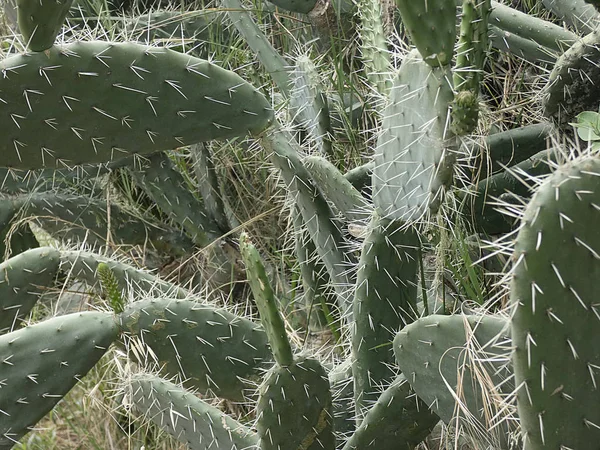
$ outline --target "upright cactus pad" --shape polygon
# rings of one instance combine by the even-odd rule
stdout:
[[[417,48],[426,62],[433,67],[449,65],[453,57],[456,37],[456,2],[452,0],[395,0],[403,22]]]
[[[20,30],[30,50],[37,52],[41,52],[50,48],[53,44],[65,20],[73,0],[17,0],[18,22]]]
[[[361,424],[343,447],[343,450],[358,450],[374,448],[385,450],[412,450],[430,434],[433,428],[439,421],[439,417],[428,408],[421,399],[417,397],[404,376],[400,375],[394,380],[384,392],[379,395],[377,401],[369,410]]]
[[[0,264],[0,334],[15,329],[19,328],[19,320],[25,317],[35,305],[45,288],[52,284],[57,273],[60,263],[58,251],[48,247],[29,250],[13,257]]]
[[[159,426],[171,434],[180,441],[187,444],[191,450],[205,450],[209,448],[220,448],[230,450],[246,450],[255,448],[258,441],[256,434],[220,410],[201,400],[192,393],[177,385],[152,375],[142,373],[133,375],[129,381],[128,387],[131,400],[138,410]]]
[[[563,128],[570,128],[569,122],[574,122],[577,115],[583,111],[598,111],[600,104],[600,89],[595,81],[600,77],[600,68],[597,63],[600,58],[600,30],[596,30],[577,42],[563,54],[558,59],[550,75],[548,84],[545,90],[544,107],[546,116],[552,119]]]
[[[6,119],[0,123],[2,166],[25,169],[54,166],[61,162],[72,164],[103,162],[135,153],[147,153],[170,149],[211,139],[228,138],[262,130],[271,123],[273,113],[265,97],[237,75],[203,60],[169,50],[130,43],[80,42],[61,47],[56,46],[43,53],[16,55],[0,62],[0,69],[5,75],[0,81],[0,112]]]
[[[385,110],[382,126],[383,130],[378,139],[375,157],[375,166],[373,174],[373,197],[375,204],[387,218],[406,221],[418,219],[430,212],[436,212],[442,199],[444,186],[452,181],[452,164],[454,156],[446,145],[449,106],[453,99],[452,88],[450,84],[451,76],[448,68],[433,68],[428,65],[413,51],[404,60],[391,91],[389,103]]]
[[[379,217],[375,214],[369,227],[369,233],[364,242],[360,259],[353,305],[354,319],[354,331],[352,341],[354,361],[353,366],[354,385],[357,413],[360,419],[363,414],[379,396],[379,386],[389,384],[395,377],[393,348],[389,345],[398,329],[413,321],[416,315],[417,281],[417,252],[420,245],[417,235],[412,229],[402,230],[399,224]]]
[[[24,435],[69,392],[72,387],[95,365],[118,335],[118,330],[111,313],[95,312],[83,312],[55,318],[0,336],[0,361],[2,368],[0,379],[0,448],[9,449]]]
[[[446,423],[453,423],[480,435],[481,441],[507,450],[507,430],[501,414],[496,415],[503,395],[511,392],[514,386],[506,381],[512,375],[507,366],[506,348],[508,323],[503,318],[453,315],[449,316],[431,315],[420,319],[401,330],[394,340],[394,350],[399,367],[419,397]]]
[[[515,246],[513,258],[515,265],[511,288],[511,300],[516,309],[512,319],[513,359],[516,381],[518,410],[526,440],[526,449],[533,450],[568,448],[581,450],[595,449],[600,441],[600,326],[600,307],[597,284],[600,274],[600,232],[596,225],[600,219],[600,160],[587,157],[568,164],[558,169],[539,189],[530,202],[525,212]]]
[[[119,317],[119,322],[123,330],[141,338],[158,359],[160,366],[164,366],[164,372],[171,376],[180,375],[185,385],[205,392],[211,391],[217,396],[234,400],[244,400],[244,390],[249,388],[249,380],[255,381],[263,364],[272,360],[265,332],[255,323],[226,311],[208,305],[186,300],[156,299],[158,300],[144,300],[130,303]]]
[[[314,359],[300,358],[288,367],[275,366],[268,374],[261,388],[257,409],[257,425],[261,450],[335,450],[333,431],[332,402],[328,378],[321,364]]]

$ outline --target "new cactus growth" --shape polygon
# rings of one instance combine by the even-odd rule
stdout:
[[[255,301],[259,310],[262,324],[265,330],[272,349],[275,360],[279,366],[286,367],[292,364],[293,360],[293,356],[289,341],[286,334],[284,323],[278,310],[278,304],[261,259],[259,253],[250,241],[247,235],[244,232],[240,237],[240,248]]]
[[[598,385],[600,370],[599,328],[600,308],[598,303],[596,281],[600,275],[600,237],[594,224],[599,219],[600,189],[600,159],[587,157],[562,166],[539,188],[526,209],[516,242],[513,257],[514,265],[511,284],[511,300],[515,310],[511,324],[511,330],[514,348],[513,359],[519,416],[523,430],[526,448],[533,450],[556,448],[593,449],[600,440],[600,392]]]
[[[227,138],[261,131],[271,123],[273,115],[270,106],[262,95],[237,75],[203,60],[165,49],[129,43],[108,43],[95,41],[75,43],[60,47],[56,45],[44,53],[18,55],[2,60],[0,70],[7,74],[1,81],[2,100],[0,110],[7,119],[0,124],[3,154],[2,167],[32,169],[64,163],[71,164],[102,162],[136,153],[150,153],[212,139]],[[44,128],[44,133],[39,132],[40,123]]]

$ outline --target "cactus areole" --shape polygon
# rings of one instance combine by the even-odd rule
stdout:
[[[63,46],[55,46],[43,53],[32,53],[14,56],[0,62],[0,113],[4,119],[1,123],[2,149],[1,166],[22,169],[30,169],[107,161],[136,153],[145,154],[214,139],[223,139],[261,131],[270,125],[274,115],[267,99],[236,74],[203,60],[163,48],[150,47],[131,43],[80,42]]]

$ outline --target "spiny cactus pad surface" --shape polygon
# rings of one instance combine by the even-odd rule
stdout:
[[[97,312],[84,312],[53,318],[37,324],[0,336],[0,361],[2,369],[0,379],[0,448],[10,448],[19,439],[61,400],[80,379],[95,365],[118,335],[118,330],[111,313]]]
[[[497,425],[503,416],[496,414],[502,393],[511,393],[513,385],[505,381],[512,375],[508,367],[507,344],[508,323],[505,319],[492,316],[432,315],[420,319],[402,329],[394,339],[394,350],[399,368],[406,377],[419,397],[445,422],[458,424],[462,427],[468,427],[469,432],[483,433],[479,437],[484,442],[506,448],[506,431],[503,424]]]
[[[18,0],[17,4],[18,20],[19,28],[28,46],[28,48],[36,52],[41,52],[51,47],[61,29],[73,0]]]
[[[275,366],[268,374],[261,388],[257,409],[257,425],[261,450],[332,450],[336,447],[333,434],[332,401],[328,378],[321,364],[316,359],[300,358],[288,367]]]
[[[442,68],[432,68],[421,59],[417,52],[413,51],[404,60],[391,90],[388,105],[384,111],[381,133],[378,138],[373,176],[373,197],[375,204],[387,218],[407,221],[419,219],[429,211],[433,213],[437,210],[442,198],[444,186],[451,182],[453,155],[445,144],[449,106],[453,99],[450,70]]]
[[[526,448],[532,450],[567,448],[580,450],[595,449],[600,441],[600,318],[597,281],[600,277],[600,231],[596,225],[600,219],[600,159],[587,157],[559,168],[539,189],[527,207],[517,239],[513,256],[515,264],[511,290],[511,299],[516,309],[512,319],[513,357],[518,408],[521,425],[527,437]]]
[[[403,375],[399,375],[378,398],[375,404],[371,407],[360,425],[344,446],[342,450],[360,450],[370,448],[375,448],[385,450],[412,450],[428,436],[433,428],[439,421],[439,417],[428,408],[420,398],[415,395],[410,385]]]
[[[426,62],[432,66],[448,65],[453,58],[456,35],[456,2],[452,0],[396,0],[396,4],[399,10],[403,23],[406,27],[415,45]]]
[[[255,323],[226,311],[209,305],[186,300],[157,299],[139,301],[130,303],[119,317],[119,322],[124,330],[139,337],[152,350],[164,372],[171,376],[180,375],[185,385],[204,392],[211,391],[217,396],[233,400],[244,400],[244,390],[249,388],[248,380],[257,377],[263,364],[272,360],[272,356],[265,332]]]
[[[164,48],[150,47],[132,43],[112,43],[93,41],[53,47],[44,53],[16,55],[1,61],[0,68],[3,76],[0,82],[0,113],[7,119],[0,122],[0,134],[2,138],[2,166],[25,169],[55,166],[60,162],[71,164],[102,162],[122,157],[132,153],[150,153],[214,139],[228,138],[262,130],[271,123],[273,113],[268,102],[260,93],[236,74],[205,61]]]
[[[255,448],[258,441],[256,434],[220,410],[201,400],[192,393],[177,385],[152,375],[140,373],[133,375],[129,381],[131,399],[138,410],[177,439],[187,444],[191,450],[205,450],[211,448],[220,448],[230,450],[243,450]]]
[[[35,305],[46,287],[51,285],[58,271],[60,253],[52,248],[44,247],[29,250],[13,257],[0,264],[0,334],[10,330],[19,328],[19,320],[25,317]]]

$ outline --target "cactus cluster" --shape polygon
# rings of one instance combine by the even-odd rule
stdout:
[[[573,141],[568,125],[586,109],[598,110],[599,96],[594,81],[598,51],[597,2],[576,0],[542,2],[572,30],[489,0],[396,0],[400,25],[415,48],[394,56],[381,4],[362,0],[357,4],[361,50],[361,69],[369,96],[376,91],[376,131],[371,131],[370,161],[344,174],[345,154],[340,157],[339,130],[356,110],[356,97],[333,96],[309,51],[298,57],[282,55],[240,0],[221,0],[225,15],[209,10],[182,17],[165,10],[121,25],[131,37],[142,31],[146,44],[95,40],[56,44],[71,5],[69,1],[18,0],[18,24],[28,51],[1,60],[0,105],[4,151],[0,163],[0,238],[0,449],[11,449],[110,351],[124,364],[119,382],[124,403],[192,449],[414,450],[442,423],[477,448],[540,450],[593,450],[600,441],[600,326],[600,304],[593,293],[600,270],[600,237],[594,219],[600,212],[600,162],[596,147]],[[281,280],[261,241],[239,217],[219,175],[226,169],[215,163],[213,139],[250,151],[258,145],[288,204],[295,290]],[[551,67],[540,99],[547,121],[477,138],[490,46]],[[460,309],[448,304],[445,286],[461,283],[458,271],[445,271],[449,232],[467,217],[476,234],[503,235],[490,259],[510,254],[502,272],[500,294],[467,302],[459,293]],[[182,51],[189,41],[206,40],[227,16],[279,92],[253,86],[240,74]],[[116,245],[133,247],[132,255],[148,256],[147,246],[174,259],[195,251],[220,270],[197,283],[197,273],[185,286],[107,252]],[[318,43],[331,51],[341,42],[322,33],[331,11],[337,12],[336,27],[348,20],[349,3],[279,0],[266,10],[285,9],[313,24]],[[44,316],[45,307],[74,282],[85,284],[95,301],[94,310]],[[152,44],[162,36],[190,33],[175,50]],[[149,207],[143,212],[126,202],[130,182]],[[318,334],[330,338],[318,351],[302,342]],[[55,241],[92,243],[98,251],[61,245]],[[437,279],[430,280],[426,265],[433,256]],[[237,403],[249,407],[245,414],[227,414]],[[39,247],[43,231],[56,240]],[[310,48],[313,43],[298,33],[293,38]],[[461,261],[472,276],[471,255]],[[490,196],[497,198],[506,215],[495,209]]]

